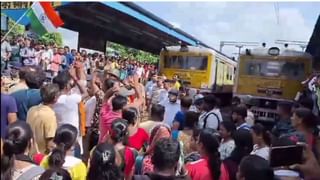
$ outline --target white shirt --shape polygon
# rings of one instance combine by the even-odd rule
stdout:
[[[251,153],[249,154],[254,155],[256,155],[261,157],[267,160],[268,161],[269,161],[270,149],[270,147],[266,146],[268,147],[258,148],[258,146],[256,143],[253,147],[253,149]]]
[[[250,111],[248,109],[247,114],[247,118],[246,116],[245,120],[248,125],[253,126],[255,121],[254,116],[254,114]]]
[[[146,85],[145,84],[145,88],[146,94],[148,98],[151,98],[152,93],[152,89],[156,84],[156,83],[152,81],[148,81]]]
[[[59,97],[56,104],[54,106],[54,108],[53,108],[56,114],[58,126],[60,126],[64,124],[68,124],[72,125],[77,128],[77,129],[79,133],[79,103],[81,102],[81,98],[82,98],[79,94],[75,94],[67,95],[64,94]]]
[[[50,61],[51,62],[53,58],[53,53],[51,49],[47,49],[49,50],[45,50],[42,52],[41,59],[45,60],[46,59]]]
[[[219,151],[221,160],[223,160],[230,156],[235,147],[235,143],[234,140],[230,140],[226,142],[221,142],[221,143],[218,149]]]
[[[168,100],[168,93],[169,91],[165,89],[164,89],[160,92],[159,99],[160,104]]]
[[[308,85],[308,89],[313,92],[317,91],[316,90],[316,88],[314,84],[316,82],[317,78],[316,76],[314,77],[309,81]]]
[[[216,108],[206,113],[204,113],[200,115],[198,124],[199,128],[203,128],[204,124],[204,121],[207,116],[206,128],[218,129],[218,127],[220,123],[221,121],[222,123],[222,117],[221,113],[219,109]],[[214,115],[215,113],[217,115]],[[212,114],[213,112],[214,114]],[[211,115],[208,115],[209,114]]]
[[[171,127],[172,123],[177,112],[181,110],[180,103],[180,101],[175,102],[177,103],[172,103],[167,100],[168,101],[164,101],[160,104],[165,107],[164,121],[163,122]]]
[[[91,98],[87,100],[85,104],[86,110],[86,127],[91,127],[91,120],[93,119],[94,111],[95,113],[96,101],[96,96],[92,96]]]
[[[137,77],[141,77],[144,72],[144,68],[142,67],[138,67],[136,71],[136,74],[139,76]]]

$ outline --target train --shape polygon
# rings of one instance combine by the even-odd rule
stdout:
[[[164,75],[169,78],[177,75],[182,82],[192,88],[198,89],[204,92],[223,93],[232,94],[235,77],[237,62],[233,59],[219,52],[214,49],[204,47],[190,46],[169,46],[162,49],[160,54],[160,58],[159,65],[160,73]]]
[[[247,49],[240,54],[237,68],[233,95],[239,97],[247,102],[250,106],[252,111],[255,115],[257,121],[268,122],[273,123],[277,116],[277,105],[279,101],[293,102],[297,95],[297,93],[303,91],[303,86],[301,82],[307,79],[312,73],[312,56],[305,52],[286,48],[270,47],[272,48],[260,47],[262,48]]]
[[[247,49],[241,52],[237,61],[214,49],[202,47],[190,46],[170,46],[162,49],[160,55],[159,68],[161,73],[170,78],[176,75],[180,76],[180,79],[191,87],[211,93],[228,95],[227,97],[237,96],[249,105],[251,110],[254,114],[257,121],[268,122],[274,122],[277,117],[277,112],[276,110],[278,102],[282,101],[293,102],[298,92],[303,91],[303,86],[301,82],[307,79],[312,74],[312,56],[308,53],[287,48],[269,47],[271,48],[262,47],[251,49]],[[226,101],[226,96],[222,99]]]

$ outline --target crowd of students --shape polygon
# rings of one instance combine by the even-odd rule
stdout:
[[[1,179],[9,180],[14,179],[24,180],[35,179],[64,180],[73,179],[78,180],[94,180],[98,179],[115,180],[147,179],[156,180],[181,180],[185,179],[202,180],[250,180],[297,179],[315,180],[320,178],[320,149],[318,125],[318,115],[313,112],[312,99],[307,97],[294,104],[283,102],[278,104],[279,119],[270,132],[263,124],[255,122],[249,107],[238,98],[233,98],[233,106],[228,118],[219,110],[219,99],[209,94],[201,94],[193,89],[185,88],[176,75],[170,79],[157,73],[155,67],[129,60],[104,59],[102,55],[93,55],[91,60],[85,52],[80,53],[74,52],[65,67],[61,63],[50,81],[46,81],[46,69],[41,59],[29,64],[22,60],[20,65],[8,61],[1,79]],[[287,167],[272,167],[270,163],[271,156],[270,152],[273,147],[283,147],[291,145],[304,146],[304,158],[302,164],[291,164]],[[94,57],[102,57],[95,66],[86,67],[86,60],[93,61]],[[12,50],[5,46],[6,59],[10,56]],[[61,52],[59,57],[63,56],[67,59],[68,51]],[[12,83],[13,78],[19,79]],[[124,68],[126,73],[120,73]]]

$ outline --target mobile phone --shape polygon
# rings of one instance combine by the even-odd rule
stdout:
[[[270,166],[273,167],[289,166],[295,164],[301,164],[303,160],[303,146],[295,145],[291,145],[293,146],[289,146],[273,147],[271,148],[270,157]]]

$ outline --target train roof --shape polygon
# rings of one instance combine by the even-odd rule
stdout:
[[[187,46],[188,48],[188,52],[204,53],[209,54],[209,53],[213,54],[218,57],[223,61],[233,65],[234,66],[236,66],[237,62],[235,59],[231,58],[228,56],[214,49],[205,47],[191,46]],[[175,52],[181,52],[181,46],[167,46],[166,48],[168,51]],[[162,51],[164,50],[163,48]]]
[[[280,48],[279,54],[278,56],[295,57],[303,57],[312,58],[312,56],[310,54],[303,51],[299,51],[294,49],[284,48]],[[266,48],[260,47],[262,48],[249,49],[251,55],[261,56],[268,55],[269,55],[269,49],[271,48]],[[246,50],[243,50],[241,53],[241,55],[246,55]]]
[[[199,46],[187,46],[188,48],[188,52],[192,52],[207,53],[211,53],[218,54],[224,57],[236,62],[234,59],[230,57],[225,54],[218,51],[216,49],[210,48]],[[166,49],[170,51],[176,52],[180,52],[181,46],[166,46]],[[163,52],[163,49],[162,50]]]

